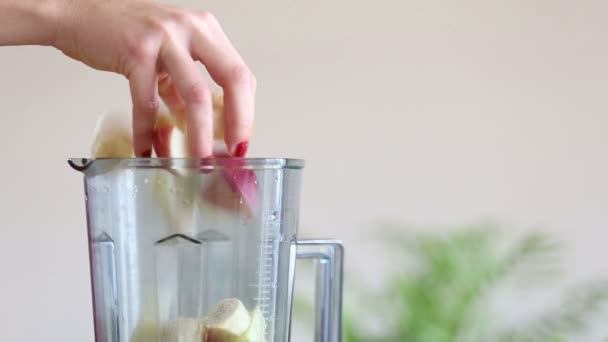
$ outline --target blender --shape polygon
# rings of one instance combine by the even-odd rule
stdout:
[[[227,158],[201,159],[177,158],[76,158],[67,160],[71,167],[83,173],[87,221],[95,335],[95,342],[216,342],[229,341],[252,342],[290,341],[292,302],[297,259],[313,259],[316,267],[314,339],[319,342],[341,342],[342,279],[343,247],[337,240],[298,240],[300,188],[304,161],[295,159]]]

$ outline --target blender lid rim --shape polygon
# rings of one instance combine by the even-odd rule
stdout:
[[[127,158],[121,158],[107,157],[105,158],[68,158],[68,164],[74,169],[81,172],[98,174],[113,168],[119,167],[162,168],[168,167],[178,169],[199,168],[212,170],[217,169],[231,168],[254,169],[303,169],[305,165],[304,159],[290,158],[243,158],[225,157],[203,158],[139,158],[135,157]]]

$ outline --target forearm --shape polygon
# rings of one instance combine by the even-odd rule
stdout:
[[[0,46],[17,45],[41,45],[52,46],[58,33],[60,24],[62,20],[61,15],[67,11],[66,6],[67,2],[63,0],[0,0]]]

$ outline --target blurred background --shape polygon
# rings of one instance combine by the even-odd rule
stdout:
[[[607,1],[524,0],[500,1],[381,0],[372,2],[339,0],[175,1],[170,3],[211,10],[258,77],[255,137],[250,144],[253,157],[290,157],[306,159],[300,236],[340,238],[346,246],[346,304],[350,341],[400,341],[398,326],[407,326],[411,341],[474,341],[463,336],[484,327],[507,339],[549,341],[602,341],[608,334],[600,305],[608,296],[600,285],[608,274],[608,134],[608,43]],[[88,156],[96,118],[106,110],[130,111],[128,84],[122,76],[92,70],[47,47],[12,47],[0,49],[2,128],[0,152],[4,157],[0,203],[3,233],[0,251],[0,341],[93,341],[82,178],[68,167],[66,158]],[[309,341],[305,286],[298,286],[297,341]],[[395,305],[373,308],[360,299],[390,300]],[[523,277],[512,266],[519,263],[535,267]],[[311,280],[301,272],[302,283]],[[411,260],[423,261],[410,268]],[[523,327],[519,333],[508,327]],[[468,299],[454,304],[453,298]]]

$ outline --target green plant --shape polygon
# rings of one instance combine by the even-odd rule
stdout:
[[[353,289],[348,281],[345,286],[346,296],[344,307],[343,341],[348,342],[366,341],[371,342],[406,341],[423,342],[462,342],[502,341],[506,342],[533,341],[570,341],[578,334],[583,333],[591,326],[590,321],[601,313],[602,304],[608,300],[608,284],[600,280],[563,290],[554,306],[514,327],[502,323],[502,316],[491,309],[490,300],[501,288],[511,286],[520,291],[537,291],[534,287],[555,286],[559,277],[564,275],[561,244],[546,233],[533,232],[511,241],[500,228],[494,225],[479,224],[453,229],[448,233],[422,233],[408,234],[404,228],[384,230],[382,242],[387,248],[389,258],[393,263],[393,270],[384,289],[372,292]],[[365,326],[371,317],[380,318],[381,327],[372,331]]]

